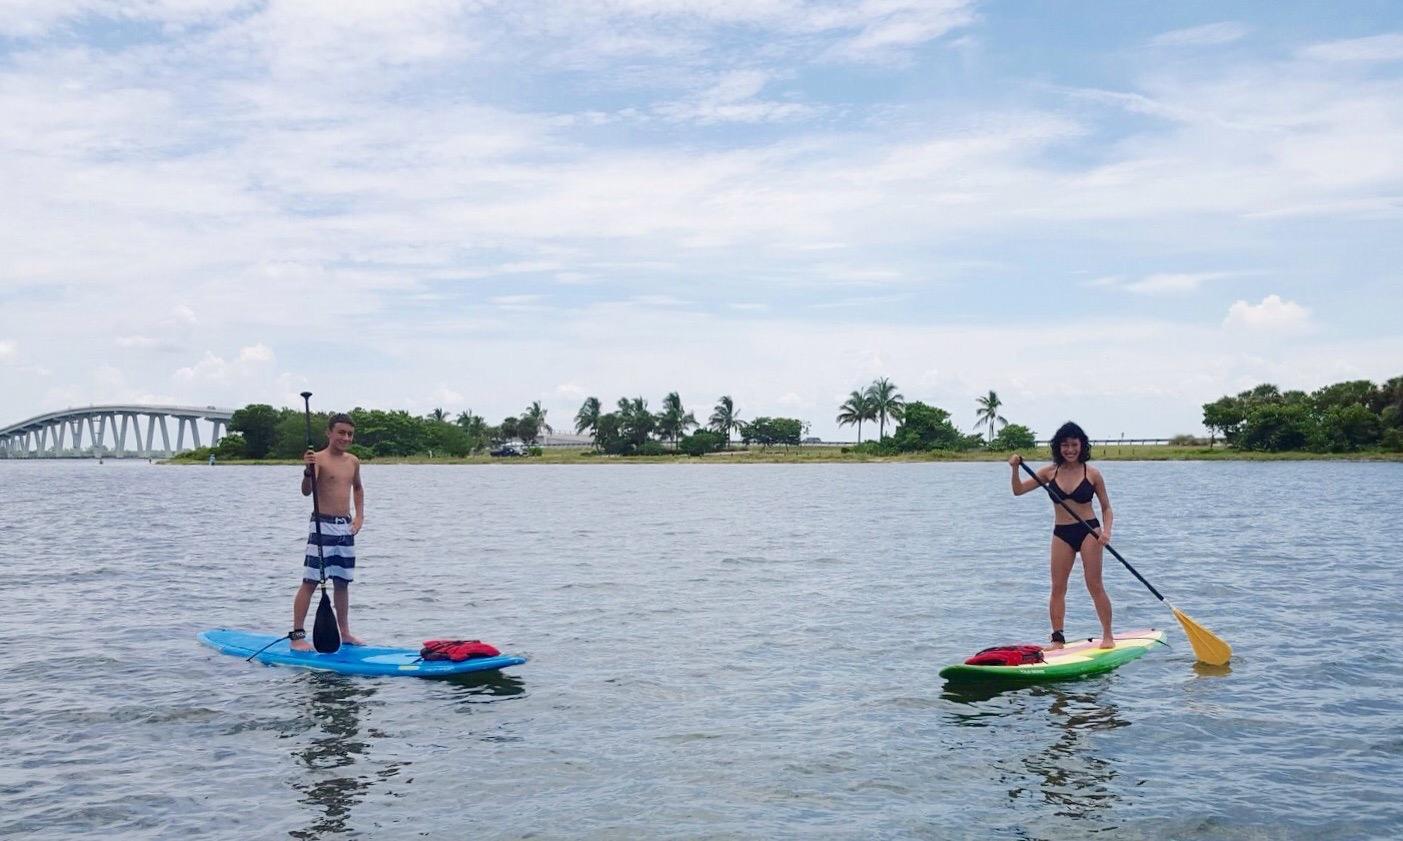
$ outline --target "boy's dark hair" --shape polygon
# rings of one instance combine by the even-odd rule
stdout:
[[[1083,464],[1091,459],[1091,446],[1086,434],[1078,424],[1068,421],[1059,428],[1051,440],[1051,455],[1055,464],[1060,465],[1065,463],[1060,450],[1061,445],[1066,439],[1075,438],[1080,439],[1081,447],[1078,461]]]
[[[354,429],[356,425],[353,419],[347,413],[335,413],[329,416],[327,424],[327,430],[332,430],[336,424],[341,423],[347,424]]]

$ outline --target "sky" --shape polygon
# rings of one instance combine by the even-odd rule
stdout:
[[[741,416],[797,416],[825,439],[854,439],[833,420],[846,394],[884,376],[972,432],[979,395],[997,391],[1004,417],[1045,437],[1070,417],[1097,439],[1203,433],[1201,404],[1264,382],[1308,390],[1347,379],[1403,376],[1403,3],[1119,3],[944,0],[491,0],[388,3],[362,0],[0,0],[0,426],[63,407],[122,402],[236,407],[256,402],[299,407],[298,391],[314,391],[314,407],[473,411],[495,422],[541,400],[552,426],[565,431],[584,398],[645,397],[655,409],[672,390],[703,420],[720,395],[732,395]]]

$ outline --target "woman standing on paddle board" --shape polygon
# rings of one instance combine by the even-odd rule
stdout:
[[[1098,469],[1087,464],[1091,457],[1091,447],[1085,432],[1076,424],[1069,421],[1059,428],[1051,443],[1052,464],[1036,470],[1038,478],[1072,508],[1086,523],[1090,530],[1054,501],[1054,524],[1051,545],[1051,590],[1049,612],[1052,628],[1050,648],[1060,648],[1066,643],[1063,629],[1068,581],[1079,552],[1082,558],[1085,583],[1102,626],[1101,648],[1113,648],[1112,605],[1102,583],[1103,548],[1110,540],[1113,514],[1103,476]],[[1022,479],[1018,469],[1023,457],[1015,453],[1010,456],[1012,492],[1016,497],[1040,487],[1036,479]],[[1093,497],[1100,501],[1101,521],[1096,520],[1092,506]]]

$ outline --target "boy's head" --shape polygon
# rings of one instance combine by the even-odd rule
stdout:
[[[327,435],[328,447],[337,451],[344,451],[353,443],[355,428],[355,424],[351,417],[344,413],[335,413],[329,416],[327,426]]]

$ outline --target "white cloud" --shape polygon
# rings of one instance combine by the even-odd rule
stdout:
[[[1312,326],[1310,311],[1296,302],[1283,300],[1276,294],[1266,296],[1259,304],[1253,305],[1241,299],[1232,304],[1223,323],[1224,328],[1261,332],[1288,333],[1298,333],[1308,330]]]
[[[769,81],[769,73],[757,70],[738,70],[724,74],[710,87],[691,99],[668,103],[657,107],[657,113],[667,119],[703,123],[735,122],[750,123],[786,121],[814,116],[819,109],[799,103],[761,100],[756,98]]]
[[[0,363],[9,364],[18,359],[18,347],[16,342],[9,340],[0,340]]]
[[[174,372],[173,376],[176,381],[189,384],[207,383],[214,384],[224,384],[234,380],[247,379],[265,370],[275,359],[273,351],[262,343],[241,348],[238,355],[232,363],[207,350],[201,359],[193,365],[180,368]]]
[[[240,363],[250,363],[255,364],[270,363],[275,360],[275,355],[271,348],[261,343],[254,345],[241,348],[238,359]]]
[[[1327,62],[1389,62],[1403,60],[1403,33],[1388,33],[1379,35],[1314,44],[1302,50],[1302,55],[1307,58]]]
[[[1238,273],[1230,272],[1205,272],[1201,273],[1159,273],[1150,275],[1140,280],[1124,284],[1123,288],[1136,293],[1153,295],[1186,293],[1195,291],[1206,282],[1232,276]]]
[[[1246,26],[1235,22],[1219,22],[1166,32],[1152,38],[1149,43],[1153,46],[1174,47],[1216,46],[1234,42],[1245,36],[1249,30]]]
[[[440,383],[439,387],[432,393],[432,401],[436,407],[448,406],[453,407],[461,406],[464,401],[464,396],[459,392],[451,388],[446,384]]]

